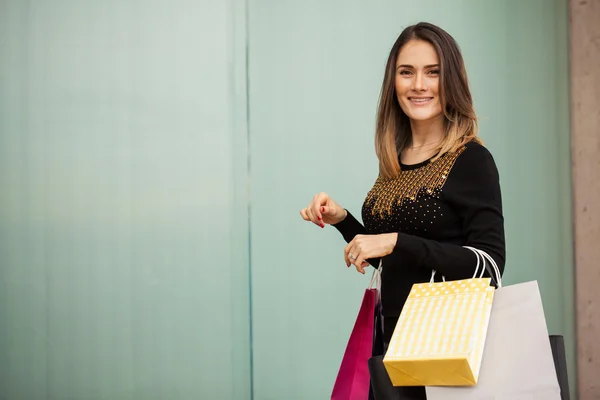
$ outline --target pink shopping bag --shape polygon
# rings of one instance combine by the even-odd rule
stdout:
[[[346,348],[336,380],[332,391],[331,400],[367,400],[369,396],[370,378],[368,364],[368,360],[372,357],[374,324],[374,314],[378,299],[378,290],[369,288],[365,290],[360,310]]]

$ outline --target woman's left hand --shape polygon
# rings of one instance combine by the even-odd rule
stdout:
[[[354,264],[358,272],[365,274],[364,268],[370,264],[364,260],[375,258],[380,258],[392,253],[397,241],[398,233],[386,233],[388,234],[366,235],[356,235],[352,241],[345,247],[344,252],[345,261],[347,266]]]

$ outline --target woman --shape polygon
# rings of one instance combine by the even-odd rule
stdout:
[[[471,246],[486,252],[495,260],[502,274],[504,269],[505,247],[502,206],[498,172],[494,160],[477,135],[477,123],[463,59],[458,45],[447,32],[430,23],[420,23],[403,30],[390,52],[383,81],[376,125],[376,151],[379,161],[379,175],[362,206],[363,225],[349,212],[324,193],[317,194],[308,207],[301,211],[302,218],[323,227],[328,224],[338,229],[348,243],[344,250],[346,266],[354,265],[361,274],[368,265],[377,267],[382,260],[381,292],[382,313],[384,317],[384,349],[388,344],[401,311],[413,284],[429,281],[433,274],[436,281],[472,278],[477,264],[476,254],[462,246]],[[398,388],[412,393],[411,398],[425,398],[424,388]]]

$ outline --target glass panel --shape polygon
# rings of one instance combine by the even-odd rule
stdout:
[[[573,355],[572,277],[569,193],[568,95],[566,2],[559,0],[549,7],[546,1],[509,2],[387,1],[282,1],[251,0],[250,5],[250,115],[252,188],[252,259],[255,397],[259,399],[295,399],[326,398],[330,392],[369,277],[346,269],[342,254],[345,243],[333,228],[322,229],[302,221],[298,213],[318,191],[326,191],[358,217],[363,199],[377,176],[377,163],[373,145],[375,110],[388,51],[402,28],[423,19],[440,25],[456,38],[464,52],[481,126],[481,136],[494,155],[501,174],[505,209],[508,259],[506,279],[508,283],[537,279],[543,293],[550,333],[566,334],[569,354]]]
[[[248,263],[245,93],[238,90],[245,70],[231,69],[232,53],[245,69],[244,49],[233,39],[231,5],[227,2],[152,1],[148,2],[29,2],[13,0],[0,2],[0,82],[0,185],[2,196],[0,211],[0,355],[0,397],[36,399],[134,399],[249,398]]]

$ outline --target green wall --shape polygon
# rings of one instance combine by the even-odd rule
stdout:
[[[423,19],[440,25],[456,37],[463,50],[481,123],[481,134],[500,168],[505,208],[508,258],[506,279],[509,283],[537,279],[540,283],[550,332],[567,335],[572,384],[575,388],[569,163],[567,8],[565,0],[492,1],[348,1],[234,0],[228,1],[66,1],[0,0],[0,360],[0,399],[250,399],[311,399],[328,397],[368,279],[343,266],[343,239],[331,228],[321,230],[301,220],[298,212],[317,191],[326,191],[356,214],[378,171],[372,143],[375,109],[387,52],[403,27]]]
[[[246,130],[237,114],[245,110],[243,47],[239,47],[234,23],[246,14],[226,2],[156,1],[14,1],[0,1],[0,179],[1,195],[0,222],[0,398],[7,399],[244,399],[250,391],[247,196],[245,152]]]
[[[506,222],[507,252],[506,281],[510,283],[537,279],[541,288],[550,332],[566,334],[571,368],[574,368],[573,304],[570,212],[567,41],[567,4],[563,1],[532,0],[524,1],[384,1],[334,0],[328,1],[250,0],[249,27],[250,119],[252,190],[251,213],[255,398],[263,400],[325,398],[329,394],[370,275],[364,276],[344,267],[342,238],[332,227],[324,230],[301,220],[297,210],[307,205],[314,194],[324,190],[359,217],[361,204],[376,178],[377,166],[373,143],[375,110],[387,55],[398,34],[407,25],[425,20],[441,25],[457,39],[464,53],[477,110],[481,120],[481,135],[494,155],[500,171]]]

